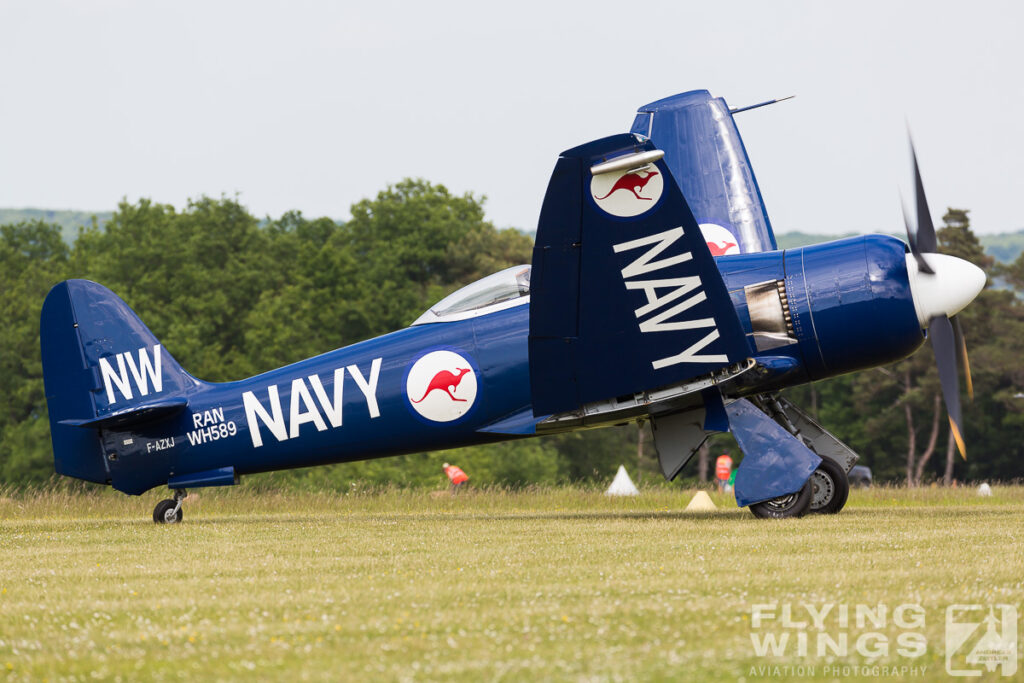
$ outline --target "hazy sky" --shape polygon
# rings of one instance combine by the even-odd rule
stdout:
[[[543,193],[558,152],[590,139],[627,130],[638,106],[674,93],[705,87],[735,107],[795,93],[794,100],[736,116],[776,231],[901,230],[898,190],[911,194],[906,124],[911,126],[936,221],[948,205],[968,209],[980,233],[1024,229],[1021,202],[1024,191],[1024,2],[655,2],[443,2],[201,2],[0,0],[0,207],[112,210],[120,199],[146,197],[181,208],[189,197],[235,195],[258,217],[297,208],[309,216],[348,217],[350,205],[409,175],[487,197],[487,216],[500,227],[535,228]]]

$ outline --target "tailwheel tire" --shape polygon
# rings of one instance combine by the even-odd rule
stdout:
[[[178,507],[177,501],[170,499],[166,499],[159,502],[154,509],[153,516],[154,522],[161,524],[172,524],[181,523],[183,516],[182,508],[178,508],[176,514],[174,509]]]
[[[801,517],[809,511],[812,493],[812,486],[810,478],[798,492],[750,505],[749,509],[756,517],[764,519],[777,519]]]
[[[823,457],[821,463],[813,473],[809,481],[812,486],[812,495],[810,507],[810,512],[818,514],[837,514],[844,506],[849,496],[849,483],[847,475],[839,464],[827,457]]]

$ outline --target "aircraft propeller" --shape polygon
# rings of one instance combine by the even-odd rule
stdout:
[[[966,346],[961,326],[956,314],[975,298],[984,287],[986,276],[980,268],[965,260],[937,252],[937,238],[925,194],[915,151],[911,141],[911,149],[915,181],[917,229],[913,230],[904,207],[904,220],[913,260],[908,258],[907,264],[915,306],[921,326],[927,328],[936,360],[943,396],[955,442],[962,457],[966,458],[959,390],[957,355],[963,364],[969,397],[973,399],[973,387]]]

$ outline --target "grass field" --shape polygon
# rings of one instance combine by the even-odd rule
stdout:
[[[872,671],[858,666],[892,667],[911,680],[944,680],[945,607],[957,603],[1010,604],[1020,608],[1024,594],[1024,488],[996,487],[992,498],[979,498],[972,489],[877,489],[852,492],[848,507],[838,516],[778,521],[759,520],[716,493],[719,513],[684,514],[689,493],[653,488],[637,498],[610,499],[593,490],[481,491],[453,498],[416,490],[361,493],[256,493],[251,490],[204,491],[186,501],[183,525],[156,526],[149,517],[159,495],[131,498],[110,492],[17,494],[0,492],[0,669],[10,680],[163,679],[414,680],[723,680],[850,679]],[[809,632],[810,652],[803,657],[791,646],[779,656],[758,656],[753,639]],[[830,618],[818,629],[783,625],[783,610],[792,608],[793,622],[830,604],[849,607],[849,624]],[[813,639],[821,632],[850,638],[845,653],[817,656]],[[907,630],[927,643],[918,656],[901,656],[896,647]],[[883,623],[854,624],[856,605],[887,609]],[[921,619],[893,619],[899,605],[915,605]],[[774,605],[758,627],[752,620],[755,605]],[[890,644],[888,655],[878,651],[881,638]],[[867,646],[853,646],[866,633]]]

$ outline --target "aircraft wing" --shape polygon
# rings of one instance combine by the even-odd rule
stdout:
[[[776,250],[776,241],[750,161],[729,107],[723,98],[713,98],[706,89],[675,95],[640,107],[630,131],[650,138],[658,148],[665,151],[665,159],[703,232],[714,256]]]
[[[531,394],[534,415],[563,413],[588,403],[680,383],[753,356],[721,276],[698,226],[666,163],[651,141],[630,133],[606,138],[563,152],[554,168],[542,209],[533,256],[529,343]]]

